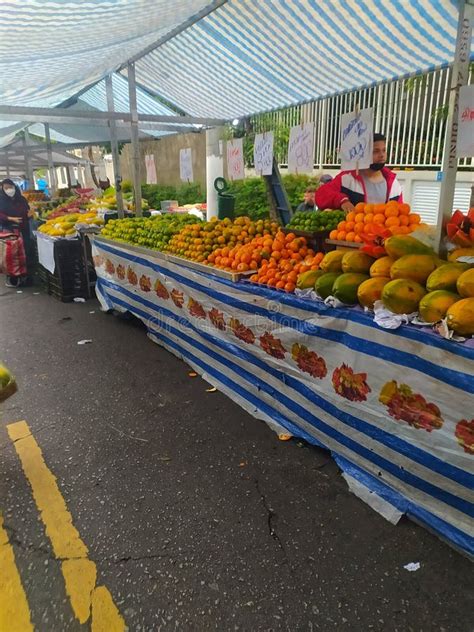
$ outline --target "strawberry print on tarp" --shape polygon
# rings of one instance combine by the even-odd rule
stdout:
[[[332,377],[332,382],[335,392],[339,395],[351,401],[366,401],[368,393],[370,393],[371,389],[367,382],[367,373],[354,373],[353,369],[345,364],[343,364],[334,370]]]
[[[456,426],[455,431],[455,435],[457,440],[459,444],[467,454],[474,455],[474,418],[469,421],[462,419]]]
[[[307,373],[316,378],[323,379],[327,374],[327,368],[325,360],[315,352],[308,349],[305,345],[301,345],[295,342],[292,347],[292,357],[302,371]]]
[[[410,386],[403,384],[398,385],[394,380],[385,384],[382,389],[379,397],[379,401],[386,406],[391,417],[399,421],[404,421],[414,428],[426,430],[428,432],[441,428],[444,420],[441,416],[439,408],[434,403],[430,403],[420,394],[414,393]]]

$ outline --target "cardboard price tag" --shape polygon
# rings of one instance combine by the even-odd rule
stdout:
[[[273,152],[274,136],[273,132],[268,132],[256,135],[254,143],[254,164],[257,175],[271,175],[273,168]]]
[[[180,149],[180,177],[182,181],[187,182],[192,182],[193,180],[192,152],[191,148]]]
[[[231,181],[236,180],[244,179],[244,170],[243,147],[243,138],[238,138],[227,141],[227,166],[228,176]]]
[[[312,173],[314,160],[314,122],[304,124],[292,127],[290,131],[288,150],[288,172],[297,174],[300,173]]]
[[[341,144],[340,153],[342,170],[367,169],[372,162],[373,148],[373,111],[371,107],[361,110],[342,115],[341,120]]]

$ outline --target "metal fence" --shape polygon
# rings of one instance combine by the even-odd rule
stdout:
[[[260,132],[276,129],[280,131],[303,122],[315,121],[314,163],[317,168],[330,168],[339,166],[338,149],[340,142],[340,115],[354,110],[357,104],[360,108],[372,107],[374,111],[375,129],[384,133],[388,140],[388,164],[395,167],[406,167],[432,169],[441,167],[451,75],[451,68],[444,68],[410,80],[400,80],[284,109],[266,114],[253,116],[251,120],[254,130]],[[276,143],[276,157],[281,165],[287,165],[286,143]],[[459,169],[472,169],[474,162],[472,158],[459,160]],[[474,83],[474,73],[471,68],[469,83]]]

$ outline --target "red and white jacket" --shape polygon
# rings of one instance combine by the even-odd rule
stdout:
[[[361,175],[356,175],[356,170],[351,171],[342,171],[331,181],[319,187],[315,193],[315,201],[317,206],[321,209],[330,208],[335,209],[339,209],[345,200],[349,200],[354,206],[360,202],[368,202],[364,181]],[[402,202],[402,188],[396,177],[396,173],[385,167],[380,171],[387,182],[387,196],[386,201],[393,200]]]

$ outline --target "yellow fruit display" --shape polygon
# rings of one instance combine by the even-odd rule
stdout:
[[[345,253],[342,259],[342,271],[345,273],[361,273],[368,274],[371,266],[374,262],[374,258],[360,251],[350,251]]]
[[[459,263],[447,263],[435,269],[429,276],[426,282],[426,287],[429,293],[436,290],[445,290],[449,292],[456,292],[456,284],[459,277],[464,272],[470,268],[467,264]]]
[[[361,306],[373,309],[375,301],[380,300],[382,296],[382,291],[386,284],[390,282],[391,278],[378,276],[365,281],[358,287],[357,294],[358,301]]]
[[[420,302],[426,292],[423,286],[413,280],[407,279],[397,279],[391,281],[384,286],[382,293],[382,300],[385,307],[394,313],[399,314],[409,314],[417,311]]]
[[[455,250],[452,251],[448,256],[448,260],[452,262],[456,262],[460,257],[474,257],[474,247],[468,247],[466,248],[459,248]]]
[[[421,300],[419,304],[419,310],[420,316],[426,323],[434,323],[444,318],[449,308],[460,299],[459,295],[445,290],[438,290],[427,293]]]
[[[388,255],[395,259],[397,259],[405,255],[413,254],[428,255],[434,255],[434,250],[413,237],[409,235],[395,235],[385,240],[384,245],[386,251]]]
[[[464,336],[469,336],[474,334],[474,297],[468,297],[460,300],[453,304],[448,310],[446,315],[448,327],[454,331],[457,334]]]
[[[456,285],[459,295],[464,298],[474,297],[474,267],[473,269],[469,269],[464,272],[458,277]]]
[[[321,269],[325,272],[342,272],[342,260],[346,252],[342,250],[336,250],[330,252],[325,255],[320,265]]]
[[[370,267],[369,273],[372,278],[380,277],[385,278],[390,277],[390,269],[395,261],[396,260],[388,256],[377,259]]]
[[[324,274],[323,270],[310,270],[300,274],[297,279],[296,287],[300,289],[306,289],[313,288],[318,278]]]
[[[428,255],[419,255],[404,255],[395,261],[390,270],[390,275],[392,279],[409,279],[421,284],[424,284],[428,277],[436,268],[435,262],[432,256]]]

